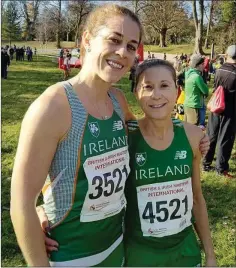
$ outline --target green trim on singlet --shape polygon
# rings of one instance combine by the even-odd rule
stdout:
[[[84,171],[83,164],[89,156],[95,156],[127,146],[127,135],[124,123],[123,115],[118,102],[113,94],[109,92],[109,95],[112,101],[114,109],[112,116],[106,120],[100,120],[95,118],[87,113],[72,87],[66,82],[64,86],[70,106],[72,114],[72,123],[67,135],[59,144],[50,168],[48,180],[52,181],[53,187],[49,187],[44,194],[44,205],[45,211],[51,223],[50,237],[59,243],[59,250],[51,252],[51,260],[50,264],[53,266],[62,266],[63,262],[72,261],[72,266],[92,266],[104,261],[106,257],[119,247],[119,255],[116,262],[108,262],[112,266],[119,266],[123,263],[124,252],[121,252],[120,248],[123,238],[124,209],[119,213],[101,220],[90,222],[80,222],[80,215],[88,188],[88,182]],[[95,137],[88,126],[91,122],[97,124],[99,131],[99,135]],[[114,132],[114,125],[118,122],[123,127]],[[92,148],[97,148],[89,153],[89,146],[93,143]],[[117,139],[117,143],[112,144],[113,139]],[[106,143],[107,146],[100,146]],[[87,147],[87,153],[84,151]]]

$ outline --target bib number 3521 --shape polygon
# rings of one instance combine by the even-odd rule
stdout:
[[[126,201],[124,193],[125,183],[130,171],[129,162],[129,157],[128,150],[127,146],[110,152],[107,152],[103,154],[88,158],[83,165],[87,180],[88,184],[88,190],[86,194],[81,213],[80,220],[83,222],[88,222],[100,220],[110,217],[119,213],[126,205]]]
[[[95,187],[93,193],[90,193],[89,196],[90,199],[97,199],[101,197],[103,195],[104,197],[108,197],[112,195],[113,193],[117,193],[125,189],[122,183],[122,181],[123,176],[125,177],[125,181],[128,176],[128,171],[126,165],[124,165],[122,169],[118,168],[116,168],[113,172],[109,172],[105,173],[101,176],[95,176],[92,180],[92,185]]]

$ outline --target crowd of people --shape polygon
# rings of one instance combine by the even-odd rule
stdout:
[[[23,61],[25,60],[25,56],[27,57],[27,61],[32,61],[33,59],[33,54],[36,56],[37,54],[37,49],[35,48],[33,53],[33,49],[28,46],[26,48],[25,46],[21,47],[16,47],[16,45],[12,46],[6,45],[5,47],[1,47],[1,76],[3,79],[7,79],[8,67],[10,66],[10,62],[15,58],[16,61]]]
[[[206,131],[210,139],[210,148],[203,160],[203,170],[207,172],[215,170],[219,174],[229,178],[234,178],[229,172],[230,168],[228,163],[231,155],[235,139],[236,125],[235,127],[236,115],[236,46],[233,45],[228,48],[224,57],[221,56],[214,60],[210,60],[209,57],[203,57],[199,54],[195,54],[181,60],[177,56],[174,64],[178,77],[177,81],[179,89],[176,106],[176,118],[183,120],[200,127],[201,129]],[[210,95],[208,83],[210,81],[212,73],[214,76],[214,88],[213,93],[220,86],[222,86],[224,91],[225,104],[225,108],[223,112],[219,114],[210,112],[207,127],[206,124],[206,98]],[[215,167],[211,166],[214,158],[216,147],[218,147]]]
[[[184,110],[186,122],[172,119],[172,112],[179,95],[177,89],[180,70],[164,59],[151,58],[138,65],[136,54],[139,45],[142,41],[143,30],[139,18],[128,8],[114,4],[106,4],[95,9],[88,16],[82,35],[81,52],[82,68],[76,76],[51,86],[42,93],[29,108],[23,121],[11,182],[11,217],[18,242],[28,266],[89,267],[93,266],[106,267],[199,267],[202,263],[201,252],[197,237],[201,240],[207,267],[217,266],[210,230],[206,205],[201,188],[200,171],[201,155],[205,155],[209,148],[209,142],[202,129],[198,127],[204,98],[210,92],[203,77],[204,59],[197,54],[189,58],[180,58],[186,69],[181,90],[185,92]],[[131,70],[132,90],[145,116],[138,120],[133,115],[123,93],[113,86]],[[219,68],[220,72],[232,74],[232,88],[223,87],[235,96],[234,75],[235,55],[231,48],[227,53],[227,66]],[[212,118],[214,122],[231,124],[227,114],[219,115],[219,120]],[[35,204],[41,190],[44,197],[44,205],[37,208]],[[224,82],[216,72],[220,84]],[[192,98],[192,94],[196,94],[199,101]],[[186,101],[194,104],[186,106]]]

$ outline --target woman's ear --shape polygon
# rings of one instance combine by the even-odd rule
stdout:
[[[91,35],[87,30],[83,32],[82,37],[82,43],[86,51],[90,50],[90,43]]]

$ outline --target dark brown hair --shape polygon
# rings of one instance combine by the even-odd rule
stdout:
[[[107,19],[112,17],[121,15],[122,16],[127,16],[131,18],[134,22],[136,22],[140,30],[140,31],[139,45],[141,41],[143,34],[143,29],[140,21],[138,17],[129,9],[125,7],[114,4],[104,4],[106,5],[99,6],[92,11],[89,15],[84,26],[83,31],[88,31],[92,36],[96,36],[97,32],[100,28],[100,27],[104,25],[104,26],[107,25]],[[80,55],[82,62],[85,55],[85,49],[81,41],[80,51]]]
[[[142,62],[142,63],[137,66],[135,74],[135,85],[133,89],[134,90],[135,90],[138,84],[141,74],[148,69],[154,67],[163,67],[167,69],[171,72],[175,85],[176,87],[176,81],[177,79],[176,72],[172,64],[169,62],[165,60],[159,59],[149,59]]]

